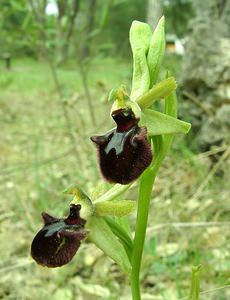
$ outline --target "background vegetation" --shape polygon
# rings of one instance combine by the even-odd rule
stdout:
[[[92,245],[85,243],[71,263],[63,268],[51,270],[37,266],[29,256],[30,244],[35,233],[41,226],[41,210],[61,216],[66,209],[68,201],[61,193],[69,184],[77,182],[90,194],[98,195],[110,187],[101,179],[98,171],[94,146],[89,142],[89,136],[108,130],[112,125],[109,115],[110,105],[107,101],[108,92],[122,83],[130,87],[132,72],[132,60],[128,37],[129,28],[133,19],[145,21],[150,1],[137,0],[67,1],[0,0],[0,55],[2,59],[0,67],[0,188],[1,192],[0,209],[0,299],[44,299],[48,297],[55,300],[130,299],[129,284],[114,264]],[[229,221],[229,146],[226,142],[213,144],[204,152],[196,142],[197,131],[192,131],[186,141],[179,136],[174,143],[174,147],[161,170],[153,194],[142,274],[142,278],[146,299],[163,300],[178,300],[188,295],[192,265],[202,264],[201,281],[201,290],[210,292],[202,294],[201,299],[226,300],[230,298],[229,280],[230,276]],[[162,2],[167,24],[166,32],[182,39],[189,37],[188,23],[195,15],[191,0],[172,0]],[[183,77],[182,57],[173,52],[167,51],[162,77],[169,68],[179,80]],[[181,112],[184,119],[190,121],[191,111],[188,103]],[[181,105],[183,102],[183,85],[179,90]],[[136,192],[135,186],[129,196],[135,200]]]

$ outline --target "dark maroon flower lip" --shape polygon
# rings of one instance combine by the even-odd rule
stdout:
[[[103,135],[99,136],[92,136],[91,139],[96,145],[98,154],[100,169],[103,177],[108,181],[112,183],[128,184],[138,178],[145,169],[151,164],[152,158],[151,146],[150,145],[147,138],[147,131],[145,127],[138,127],[138,120],[130,108],[126,108],[124,109],[120,109],[112,112],[112,116],[117,125],[117,127]]]
[[[31,255],[38,264],[49,267],[59,267],[66,264],[71,261],[80,246],[82,240],[87,237],[87,232],[84,228],[86,221],[80,217],[80,213],[81,205],[70,204],[70,212],[68,218],[57,218],[50,215],[46,213],[42,213],[44,224],[43,228],[37,233],[32,242],[31,249]]]

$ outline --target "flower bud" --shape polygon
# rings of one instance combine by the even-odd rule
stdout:
[[[57,218],[50,215],[46,213],[41,213],[44,221],[44,226],[37,234],[34,238],[31,247],[31,255],[36,262],[41,265],[54,268],[55,267],[59,267],[66,264],[71,261],[73,257],[76,253],[81,243],[81,240],[85,239],[87,235],[87,230],[83,229],[86,222],[85,220],[81,218],[79,213],[82,205],[78,205],[70,204],[70,212],[68,218]]]

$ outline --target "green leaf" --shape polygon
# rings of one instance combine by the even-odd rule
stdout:
[[[136,202],[132,200],[123,200],[121,201],[106,201],[98,203],[95,206],[95,214],[99,216],[108,216],[108,215],[112,216],[116,216],[121,217],[131,213],[135,210]]]
[[[164,17],[161,17],[151,39],[148,53],[147,57],[147,61],[149,69],[150,77],[150,87],[151,87],[156,83],[159,73],[162,62],[164,56],[165,48],[165,22]]]
[[[147,109],[143,110],[140,122],[141,127],[142,126],[146,126],[147,128],[148,135],[151,136],[166,134],[177,134],[181,133],[186,134],[189,130],[191,126],[192,125],[188,123],[177,119],[162,113],[150,109]]]
[[[132,239],[132,233],[131,226],[128,216],[123,216],[125,217],[118,217],[120,218],[116,217],[114,218],[116,222],[117,223],[125,230],[131,239]]]
[[[151,136],[151,139],[153,143],[154,146],[155,160],[157,155],[158,156],[162,151],[163,145],[163,136],[161,135],[154,135],[156,136]]]
[[[153,88],[144,94],[143,94],[136,100],[139,105],[141,108],[142,109],[150,107],[156,100],[162,99],[168,96],[176,89],[177,85],[174,77],[170,77],[166,79],[153,86]]]
[[[192,269],[191,287],[189,296],[188,300],[199,300],[200,290],[200,273],[201,265],[197,265],[199,266],[194,266]]]
[[[103,217],[100,217],[92,216],[88,222],[87,221],[87,226],[90,230],[89,239],[108,256],[116,262],[121,268],[125,273],[130,274],[131,272],[131,265],[129,259],[125,250],[123,246],[120,242],[116,237],[107,223]]]
[[[148,24],[137,21],[133,21],[130,30],[130,36],[129,34],[131,47],[133,54],[133,69],[132,88],[130,98],[135,101],[137,98],[148,90],[150,85],[150,79],[149,70],[147,62],[147,54],[152,33],[150,28]]]
[[[155,158],[153,161],[152,166],[151,164],[151,169],[154,174],[157,174],[157,172],[161,165],[165,157],[166,153],[164,150],[164,142],[163,135],[155,135],[150,137],[153,142],[154,146],[154,152]],[[169,136],[171,136],[170,134]]]
[[[121,242],[123,245],[128,256],[131,262],[133,243],[132,236],[128,228],[122,224],[124,220],[124,216],[123,218],[119,218],[107,217],[105,219],[112,231],[118,238]]]

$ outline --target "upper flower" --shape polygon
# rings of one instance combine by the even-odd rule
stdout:
[[[86,221],[80,217],[80,213],[81,205],[70,204],[70,212],[68,218],[57,218],[50,215],[46,213],[41,213],[44,221],[44,226],[37,234],[34,238],[31,247],[31,255],[36,262],[44,266],[51,267],[59,267],[63,265],[68,263],[73,257],[77,251],[80,245],[81,241],[86,238],[88,232],[84,228]]]
[[[134,113],[130,106],[126,106],[112,111],[111,115],[117,126],[117,127],[103,135],[99,136],[92,136],[91,139],[97,146],[98,151],[100,168],[103,176],[110,182],[123,184],[127,184],[138,178],[141,174],[150,164],[152,160],[152,156],[151,147],[147,139],[147,132],[146,127],[138,127],[139,118]]]

